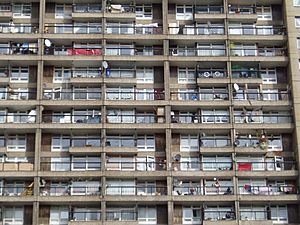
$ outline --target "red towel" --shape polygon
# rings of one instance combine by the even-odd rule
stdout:
[[[238,163],[238,170],[241,171],[250,171],[251,169],[251,163]]]

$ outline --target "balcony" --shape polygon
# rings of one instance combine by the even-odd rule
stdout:
[[[60,101],[67,100],[81,101],[88,100],[94,101],[96,100],[100,100],[101,98],[101,92],[100,88],[89,88],[90,90],[83,88],[82,89],[78,89],[78,91],[71,90],[67,90],[67,89],[61,91],[51,90],[44,90],[43,99],[46,100],[62,100]],[[96,91],[91,91],[94,89]]]
[[[238,105],[240,100],[241,101],[257,101],[270,102],[270,103],[274,102],[274,106],[280,104],[280,101],[289,101],[291,98],[291,94],[286,90],[281,90],[281,91],[277,89],[271,90],[267,90],[259,91],[256,89],[250,89],[246,90],[242,88],[234,93],[233,94],[233,101],[234,99],[236,105]]]
[[[129,101],[127,100],[136,101],[141,101],[160,100],[164,100],[164,93],[165,92],[156,90],[157,91],[144,91],[137,90],[133,91],[123,91],[119,92],[109,91],[106,92],[106,100],[120,100],[125,101],[123,100]]]
[[[97,23],[87,23],[86,25],[83,23],[79,24],[81,25],[73,24],[46,24],[45,27],[45,33],[48,34],[101,34],[102,32],[102,25]]]
[[[208,47],[199,48],[201,47],[196,48],[192,47],[182,47],[172,48],[171,46],[169,54],[170,56],[179,57],[222,57],[226,56],[226,50],[225,46],[221,48],[220,47],[206,48]]]
[[[202,187],[198,186],[190,186],[186,187],[180,186],[174,186],[173,189],[173,195],[178,196],[188,196],[192,195],[193,196],[197,195],[206,196],[212,196],[229,195],[233,195],[234,193],[234,187],[232,186],[222,186],[218,187],[212,186],[206,186]]]
[[[201,171],[212,172],[216,172],[220,173],[222,171],[229,171],[233,171],[233,162],[201,162],[198,160],[194,160],[196,161],[177,161],[173,162],[173,171],[190,172]]]
[[[278,161],[272,160],[274,161],[258,162],[237,162],[236,169],[238,171],[244,172],[248,171],[257,172],[263,172],[267,171],[276,172],[276,174],[279,174],[279,172],[288,171],[295,171],[296,169],[296,165],[294,161]]]
[[[105,50],[105,55],[108,56],[125,56],[126,60],[128,60],[128,56],[141,56],[145,57],[158,56],[162,56],[163,54],[163,48],[161,47],[148,46],[146,47],[128,47],[126,46],[122,47],[118,47],[110,46],[108,45]]]
[[[79,196],[100,196],[101,194],[101,188],[100,184],[96,186],[90,185],[82,186],[74,185],[70,184],[72,185],[60,186],[56,186],[58,185],[52,186],[48,186],[41,188],[40,195],[41,196],[49,196],[53,197],[62,196],[76,196],[76,198],[79,198]]]
[[[238,193],[241,195],[249,195],[262,196],[260,195],[267,196],[275,196],[290,195],[294,195],[299,194],[299,188],[294,185],[277,185],[261,186],[249,185],[251,184],[247,185],[237,187],[239,188],[239,189]]]
[[[167,187],[165,186],[146,185],[128,186],[110,186],[110,185],[106,187],[106,195],[111,195],[116,196],[114,195],[125,196],[156,196],[167,195]]]
[[[105,16],[108,18],[128,19],[134,20],[136,18],[135,7],[134,5],[118,4],[113,4],[109,2],[106,7],[106,11]]]
[[[1,187],[0,198],[3,197],[25,197],[32,196],[33,194],[33,184],[32,182],[29,186],[25,187],[25,185],[13,185],[5,186],[0,186]]]
[[[68,158],[57,158],[60,160],[56,161],[52,160],[51,162],[45,160],[48,158],[44,158],[41,162],[41,171],[53,173],[54,172],[64,173],[65,172],[72,172],[79,175],[82,173],[88,172],[91,173],[101,171],[101,164],[100,159],[99,157],[95,157],[87,158],[88,162],[84,159],[87,159],[84,157],[78,157],[78,159],[74,158],[72,162],[69,160],[62,161]],[[58,159],[56,158],[51,158],[54,159]]]
[[[98,225],[102,224],[101,220],[101,216],[102,216],[101,210],[97,210],[89,211],[91,210],[86,211],[82,210],[76,210],[74,211],[69,213],[69,220],[68,225]]]
[[[38,48],[36,43],[17,43],[12,45],[10,48],[9,46],[5,47],[2,45],[0,48],[0,57],[4,58],[7,60],[16,60],[20,57],[20,59],[22,59],[27,60],[32,58],[28,56],[36,56],[38,53]],[[8,57],[8,55],[10,56],[12,57]]]
[[[42,116],[42,121],[45,123],[65,124],[71,124],[69,123],[76,124],[97,124],[101,123],[101,115],[99,111],[93,111],[95,112],[90,112],[85,114],[81,113],[76,113],[75,111],[73,115],[70,111],[70,113],[63,113],[43,114]]]
[[[287,56],[287,49],[285,48],[277,48],[267,47],[265,48],[250,46],[246,48],[232,47],[236,45],[235,44],[231,44],[231,49],[230,56],[233,57],[276,57],[283,57]]]
[[[96,47],[82,47],[78,48],[72,47],[67,47],[61,46],[63,47],[45,47],[44,52],[45,55],[62,56],[93,56],[93,57],[102,55],[102,48]]]
[[[36,121],[36,114],[35,110],[32,110],[32,111],[27,114],[28,113],[7,113],[7,114],[0,112],[0,124],[2,123],[11,124],[22,124],[35,123]]]
[[[185,25],[184,27],[176,26],[174,27],[170,27],[169,25],[169,34],[174,35],[223,35],[225,34],[225,30],[224,26],[208,26],[190,25]]]
[[[36,34],[39,32],[38,27],[39,29],[39,25],[37,24],[26,25],[22,24],[8,24],[6,25],[0,25],[0,35],[1,33],[4,34]],[[1,16],[1,10],[0,12],[0,18]]]
[[[186,101],[186,100],[191,101],[217,101],[215,102],[219,101],[221,102],[230,100],[229,99],[229,92],[224,92],[223,90],[217,91],[219,90],[211,91],[206,91],[208,92],[201,91],[191,90],[193,91],[181,92],[171,92],[171,100]]]
[[[162,122],[164,121],[159,121],[157,116],[153,114],[138,114],[137,112],[137,114],[111,115],[107,115],[106,120],[107,118],[107,123],[118,124],[150,124]]]
[[[2,91],[0,87],[0,100],[36,100],[36,91],[28,91],[16,89],[12,89],[8,91]]]
[[[163,27],[155,24],[126,24],[118,26],[119,25],[112,25],[108,24],[106,27],[106,34],[111,35],[158,35],[163,34]]]
[[[113,221],[114,223],[123,222],[122,224],[126,222],[126,224],[130,225],[135,224],[137,225],[138,224],[138,220],[137,218],[138,216],[136,211],[134,210],[136,209],[128,209],[118,210],[120,211],[111,210],[107,209],[106,214],[106,220],[109,221]],[[133,222],[135,223],[132,223]]]
[[[162,160],[158,162],[154,161],[148,161],[150,162],[142,161],[135,161],[132,157],[132,159],[125,158],[127,159],[123,161],[119,161],[112,159],[108,159],[108,161],[106,163],[106,170],[109,171],[138,171],[142,172],[149,171],[155,172],[153,171],[165,171],[166,169],[166,163]]]
[[[229,124],[230,122],[230,115],[228,114],[224,114],[212,115],[215,113],[211,112],[211,114],[209,113],[206,115],[196,115],[198,114],[191,115],[187,115],[171,116],[171,122],[174,123],[190,124],[194,123],[209,124],[216,124],[220,123],[221,124]]]
[[[281,26],[276,26],[258,27],[260,26],[254,27],[256,25],[250,26],[239,26],[241,27],[235,26],[230,26],[230,23],[229,26],[228,31],[229,35],[239,35],[248,36],[246,35],[256,36],[255,38],[257,38],[257,36],[265,36],[281,35],[285,35],[286,33],[286,28]]]
[[[228,5],[228,18],[232,20],[239,20],[252,21],[256,21],[258,17],[256,11],[256,6],[248,5]]]
[[[26,172],[33,171],[33,160],[35,159],[29,159],[22,162],[4,162],[0,163],[0,171],[5,172],[17,172],[15,171],[22,172]],[[24,175],[20,174],[21,175],[23,176]]]

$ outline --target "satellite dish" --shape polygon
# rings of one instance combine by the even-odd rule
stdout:
[[[103,68],[107,69],[108,67],[108,63],[105,61],[103,61],[102,64]]]
[[[45,41],[44,42],[46,47],[51,47],[51,43],[52,44],[50,40],[49,39],[45,39]]]
[[[175,155],[174,160],[176,161],[180,161],[181,157],[181,156],[182,155],[179,154]]]
[[[236,92],[237,91],[240,89],[238,84],[236,83],[235,82],[233,86]]]

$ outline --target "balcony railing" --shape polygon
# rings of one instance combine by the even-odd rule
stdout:
[[[294,185],[278,185],[260,186],[250,185],[247,184],[243,186],[239,186],[239,194],[244,195],[266,195],[271,196],[276,195],[298,194],[299,194],[299,188],[298,188]]]
[[[252,210],[248,209],[250,210],[245,210],[241,209],[240,212],[240,220],[269,220],[272,218],[268,218],[268,214],[269,212],[270,214],[272,213],[265,210],[258,210],[256,211]]]
[[[219,114],[221,115],[187,115],[171,116],[171,122],[174,123],[183,123],[187,124],[196,123],[208,124],[215,123],[230,123],[230,115],[223,115]]]
[[[0,13],[7,12],[12,12],[12,8],[11,4],[0,4]]]
[[[27,188],[24,186],[0,186],[0,187],[2,191],[0,193],[1,196],[27,196],[32,195],[32,191],[31,193],[27,193],[25,192]]]
[[[150,35],[161,34],[163,33],[163,29],[162,26],[144,25],[123,25],[119,26],[111,25],[107,25],[106,28],[106,34],[110,34],[121,35],[121,34],[126,35],[141,34]]]
[[[136,221],[137,219],[137,212],[134,211],[134,208],[133,210],[129,210],[115,211],[107,210],[106,213],[106,220],[109,221]]]
[[[163,48],[159,47],[106,47],[105,55],[112,56],[132,56],[136,55],[141,56],[154,56],[163,55]]]
[[[173,187],[173,195],[232,195],[234,194],[233,189],[234,189],[233,186],[219,186],[221,187],[209,186],[202,187],[196,186],[185,186],[187,187],[181,186],[177,186]]]
[[[223,35],[225,34],[225,30],[224,26],[201,26],[193,25],[195,26],[189,25],[188,26],[182,27],[169,27],[169,34],[175,34],[194,35]]]
[[[236,169],[239,171],[282,171],[289,171],[294,170],[296,169],[296,165],[294,161],[284,161],[286,162],[278,161],[272,161],[270,162],[237,162]]]
[[[200,140],[201,145],[200,146],[200,150],[201,152],[201,148],[215,148],[230,147],[232,146],[230,138],[221,138],[215,137],[211,138],[207,137],[202,137]]]
[[[141,196],[150,195],[167,195],[167,187],[165,186],[159,186],[147,185],[127,186],[112,186],[108,185],[106,188],[106,195],[122,195],[120,196],[127,195],[138,195],[136,196],[143,195]]]
[[[231,35],[271,35],[282,35],[286,34],[286,29],[283,27],[256,27],[242,26],[240,27],[229,27],[228,29],[228,33]]]
[[[238,92],[234,92],[233,95],[233,99],[236,100],[246,100],[265,101],[286,101],[291,99],[291,93],[286,90],[278,91],[268,91],[258,92],[257,90],[253,91],[249,90],[244,90],[240,89]]]
[[[27,161],[21,162],[4,162],[0,163],[0,171],[4,172],[17,171],[33,171],[33,159],[28,159]]]
[[[100,69],[75,69],[71,70],[71,78],[97,78],[101,77],[102,73],[102,70]]]
[[[230,15],[231,14],[240,14],[247,15],[256,14],[256,8],[255,6],[237,5],[230,5],[228,9]]]
[[[195,14],[220,14],[224,13],[224,9],[223,6],[209,6],[211,5],[205,6],[195,5],[194,10],[195,8]]]
[[[73,13],[98,13],[102,11],[102,5],[100,4],[73,4]]]
[[[43,196],[97,196],[101,195],[101,187],[100,185],[96,186],[89,186],[91,185],[84,186],[80,186],[69,185],[65,186],[49,186],[42,188],[41,187],[41,191],[40,195]]]
[[[266,57],[285,56],[287,56],[287,49],[285,48],[263,48],[255,47],[243,48],[231,47],[230,51],[230,55],[233,56],[244,56],[251,57],[255,56]]]
[[[85,211],[78,211],[74,210],[76,211],[69,212],[69,220],[72,221],[97,221],[101,220],[101,210]]]
[[[46,25],[45,26],[45,33],[64,34],[101,34],[102,32],[102,25],[85,25],[63,24],[48,24]]]
[[[173,162],[173,170],[176,171],[228,171],[233,170],[233,163],[231,162],[209,162],[191,161],[182,161],[178,162]]]
[[[213,220],[211,221],[226,220],[235,220],[236,218],[234,209],[228,211],[220,210],[216,211],[216,210],[205,209],[204,212],[204,220],[208,221]]]
[[[107,161],[106,164],[106,170],[111,171],[165,171],[166,169],[166,163],[164,162],[139,162],[127,161],[129,162],[122,161],[118,162],[112,161]]]
[[[199,101],[204,100],[202,101],[211,100],[218,100],[216,101],[225,100],[229,100],[229,93],[227,92],[217,91],[213,92],[204,92],[195,91],[191,92],[171,92],[171,99],[174,100],[186,100]]]
[[[197,74],[198,78],[227,78],[227,71],[224,69],[197,69]]]
[[[0,47],[0,55],[37,55],[38,51],[38,47],[32,46],[29,44],[25,44],[26,43],[22,44],[18,44],[18,46],[10,47]]]
[[[0,114],[0,123],[35,123],[36,121],[36,115],[24,114],[8,113],[10,114],[4,114],[6,115]]]
[[[130,115],[107,115],[107,123],[136,123],[147,124],[156,123],[158,122],[157,118],[158,119],[156,115],[140,114]]]
[[[234,118],[235,123],[257,123],[272,124],[291,123],[293,122],[292,118],[294,118],[290,115],[282,114],[282,116],[279,112],[279,114],[273,114],[275,115],[270,114],[254,115],[250,115],[252,114],[251,112],[245,116],[235,115]]]
[[[215,47],[211,48],[205,47],[201,48],[187,47],[182,47],[172,48],[171,46],[169,54],[171,56],[184,56],[193,57],[197,56],[201,57],[208,56],[226,56],[226,49],[225,47],[219,48],[221,47]]]
[[[21,24],[11,24],[3,25],[4,24],[0,25],[0,33],[38,33],[38,24],[27,25]],[[1,10],[0,12],[1,14]]]
[[[123,4],[122,5],[116,4],[108,4],[106,8],[106,11],[110,13],[116,14],[121,13],[135,13],[135,6],[131,5],[127,5]]]
[[[102,55],[102,48],[94,47],[82,47],[78,48],[72,47],[45,47],[44,52],[45,55],[52,55],[71,56],[81,56],[83,55],[88,56],[86,55],[93,56],[97,56]]]
[[[232,67],[232,78],[261,78],[261,75],[262,71],[258,69],[254,68],[244,69],[233,69]]]
[[[0,91],[0,100],[35,100],[36,98],[36,91],[18,91],[12,90],[10,91]]]
[[[59,172],[72,171],[76,172],[81,171],[100,171],[101,169],[101,162],[97,161],[81,162],[47,162],[43,161],[39,164],[41,164],[41,171],[57,171]]]
[[[101,98],[101,91],[84,91],[78,90],[80,91],[45,91],[43,97],[43,99],[48,100],[100,100]]]
[[[71,123],[90,124],[97,124],[101,123],[101,115],[97,115],[96,111],[94,115],[93,113],[87,114],[78,114],[74,115],[70,113],[68,115],[64,114],[43,114],[42,117],[42,121],[45,123],[59,123],[63,124],[67,123]]]
[[[137,91],[125,91],[117,92],[107,91],[106,94],[106,100],[164,100],[164,92],[162,91],[141,91],[135,90]]]

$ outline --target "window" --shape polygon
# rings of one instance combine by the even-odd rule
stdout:
[[[153,83],[154,81],[154,69],[150,67],[145,67],[143,68],[138,68],[136,71],[136,75],[137,83]]]
[[[272,135],[271,137],[268,137],[268,151],[281,151],[283,150],[282,137],[281,135],[279,136]]]
[[[139,182],[137,185],[137,195],[156,195],[157,192],[159,192],[159,188],[157,191],[156,187],[156,183],[151,181],[146,181],[142,182]]]
[[[71,195],[74,196],[92,196],[99,195],[100,193],[100,182],[98,181],[73,181],[71,187]]]
[[[134,88],[132,87],[117,87],[109,88],[108,86],[106,93],[106,99],[109,100],[133,100],[134,98]]]
[[[51,158],[51,171],[69,171],[70,169],[70,158]]]
[[[101,211],[97,208],[90,208],[74,207],[73,214],[73,218],[71,218],[75,221],[90,221],[101,220]]]
[[[96,157],[86,156],[84,157],[73,157],[72,160],[72,171],[78,171],[95,170],[100,170],[101,168],[101,161],[100,157]]]
[[[87,87],[83,88],[75,87],[73,89],[73,99],[76,100],[95,100],[100,99],[101,95],[101,88],[93,88]]]
[[[200,167],[199,158],[195,157],[181,157],[180,163],[181,167],[181,170],[184,171],[196,171],[200,170]]]
[[[186,84],[190,83],[192,84],[196,83],[196,76],[195,69],[187,68],[179,68],[178,71],[178,83],[181,84]]]
[[[198,135],[181,135],[180,138],[180,151],[196,152],[200,150],[199,149]]]
[[[131,171],[135,169],[135,167],[134,158],[116,157],[109,157],[107,160],[107,170],[127,171]]]
[[[154,100],[154,89],[137,89],[135,90],[136,92],[136,100]]]
[[[55,7],[55,19],[68,19],[72,18],[72,5],[62,4],[56,4]]]
[[[137,145],[138,151],[155,151],[155,137],[151,135],[146,135],[142,136],[138,136],[137,141]]]
[[[135,121],[135,115],[134,110],[116,109],[117,110],[108,109],[107,114],[107,119],[109,123],[134,123]]]
[[[215,170],[231,170],[232,168],[232,160],[230,156],[214,156],[210,157],[206,156],[203,156],[202,160],[203,164],[203,169],[204,171]]]
[[[73,77],[76,78],[82,78],[80,77],[89,78],[94,78],[101,77],[101,72],[102,74],[101,68],[97,67],[75,67],[73,71]]]
[[[70,138],[69,136],[65,136],[61,135],[62,136],[56,136],[52,137],[51,147],[51,151],[68,151],[70,147]]]
[[[136,158],[136,170],[141,171],[155,171],[156,168],[155,157],[150,156],[144,157],[142,157]]]
[[[294,0],[294,6],[300,6],[300,0]]]
[[[202,110],[202,115],[201,120],[202,118],[202,123],[229,123],[229,112],[226,110]]]
[[[288,223],[288,213],[287,208],[286,206],[282,206],[276,205],[278,206],[271,206],[271,218],[274,224],[277,224]]]
[[[7,142],[7,151],[26,151],[26,138],[25,136],[21,136],[18,135],[14,136],[9,136]]]
[[[14,181],[12,182],[8,181],[5,185],[4,191],[4,195],[13,196],[19,196],[24,192],[25,188],[25,183],[21,181],[22,182],[14,182]]]
[[[107,77],[118,78],[134,78],[134,69],[129,67],[127,68],[120,67],[118,68],[111,68],[110,71],[110,75],[106,74]]]
[[[13,13],[13,17],[16,18],[31,18],[31,13],[32,9],[31,4],[24,4],[20,3],[16,3],[14,4],[13,5],[13,10],[12,8]]]
[[[208,206],[208,207],[204,209],[204,214],[205,220],[224,220],[226,217],[226,220],[228,220],[227,215],[230,215],[230,219],[235,219],[234,212],[233,208],[232,207],[220,206]]]
[[[135,221],[136,219],[136,212],[134,208],[107,208],[106,215],[107,222],[108,221]]]
[[[297,38],[297,48],[300,49],[300,38]]]
[[[135,181],[133,180],[107,180],[106,184],[107,184],[106,190],[106,194],[109,195],[134,195],[136,194],[135,189]]]
[[[266,220],[267,215],[266,210],[264,206],[240,206],[240,214],[241,220]]]
[[[197,55],[200,56],[225,56],[225,45],[223,44],[215,44],[211,43],[205,44],[199,44],[198,42],[197,47]]]
[[[267,69],[262,69],[261,71],[262,83],[265,84],[277,84],[277,76],[276,69],[271,69],[265,68]]]
[[[152,5],[137,5],[135,8],[136,15],[136,19],[150,19],[148,20],[152,19],[153,14],[152,9]]]
[[[11,75],[10,80],[12,82],[25,83],[29,81],[29,68],[27,67],[13,67],[11,71]]]
[[[192,20],[193,18],[193,6],[191,5],[176,5],[176,20]]]
[[[92,110],[86,109],[88,110],[74,110],[73,113],[72,122],[75,123],[82,123],[95,124],[100,123],[101,119],[101,112],[98,110]]]
[[[196,207],[190,206],[192,207],[183,207],[183,212],[182,223],[185,224],[199,224],[201,221],[202,220],[201,215],[201,211],[200,207]]]
[[[229,136],[224,135],[206,135],[202,137],[201,136],[200,142],[201,140],[201,147],[226,147],[230,146],[230,140]]]
[[[295,24],[296,28],[300,28],[300,17],[295,17]]]
[[[50,225],[66,225],[68,224],[69,216],[69,211],[68,207],[62,206],[52,206],[50,209]]]
[[[75,136],[71,138],[72,145],[70,146],[75,147],[100,147],[101,145],[101,140],[100,142],[101,137],[99,136]]]
[[[107,23],[107,31],[106,29],[107,34],[134,34],[134,24],[129,22],[125,23],[113,22],[115,23]]]
[[[272,11],[271,6],[267,7],[268,6],[259,6],[261,7],[257,7],[256,10],[258,18],[258,20],[272,20]]]
[[[3,208],[3,223],[6,225],[12,225],[14,224],[19,225],[23,224],[24,218],[24,208],[22,207],[5,207],[7,208]]]
[[[134,46],[133,44],[107,44],[106,49],[106,55],[127,55],[125,56],[131,55],[135,55],[135,51]]]
[[[7,146],[6,145],[6,140],[4,136],[0,136],[0,148]]]
[[[107,136],[106,146],[113,147],[135,147],[135,141],[133,136],[123,136],[119,135],[121,136]]]
[[[71,68],[61,67],[55,67],[54,73],[54,77],[52,78],[54,78],[53,82],[56,83],[62,83],[67,81],[70,80],[71,76]]]
[[[139,224],[156,224],[157,220],[157,212],[156,207],[150,206],[139,206],[138,209],[138,218]]]
[[[99,23],[86,22],[84,23],[75,22],[74,25],[74,29],[73,31],[76,35],[76,33],[81,34],[96,34],[101,33],[101,28],[102,25]]]

